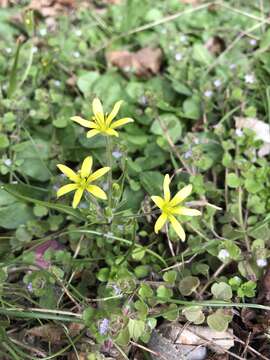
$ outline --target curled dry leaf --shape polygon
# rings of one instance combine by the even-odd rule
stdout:
[[[179,0],[180,3],[186,4],[197,5],[201,3],[203,1],[199,0]]]
[[[32,0],[28,7],[29,8],[38,12],[43,16],[46,17],[54,17],[62,13],[63,11],[74,8],[76,5],[76,1],[74,0]]]
[[[264,143],[258,152],[258,156],[261,157],[268,155],[270,152],[270,126],[264,122],[255,118],[254,118],[235,117],[235,125],[236,129],[241,129],[245,128],[250,129],[254,131],[256,135],[256,139],[261,140],[264,142]]]
[[[209,38],[206,43],[205,46],[209,52],[216,56],[223,52],[225,50],[226,46],[225,42],[222,38],[218,36],[214,36],[214,37]]]
[[[234,339],[233,335],[232,330],[228,330],[223,332],[215,331],[208,327],[202,326],[190,326],[185,328],[180,324],[175,324],[177,325],[167,326],[166,336],[170,338],[170,339],[174,339],[174,343],[189,346],[207,346],[213,351],[220,354],[234,346]]]
[[[55,325],[49,324],[48,324],[40,326],[31,328],[32,329],[27,330],[26,334],[41,338],[42,340],[50,342],[54,344],[59,343],[63,339],[64,335],[63,329]]]
[[[152,352],[150,357],[154,360],[177,360],[181,359],[190,360],[204,360],[206,357],[206,348],[202,346],[182,345],[173,343],[175,339],[167,338],[162,334],[158,331],[154,330],[150,339],[148,346]]]
[[[80,332],[86,327],[82,324],[78,323],[70,323],[68,326],[69,331],[71,336],[74,337],[80,334]]]
[[[148,47],[140,50],[136,52],[131,52],[123,50],[119,51],[112,51],[107,53],[106,57],[108,63],[118,68],[127,74],[132,71],[139,77],[154,75],[158,73],[160,69],[162,60],[162,53],[161,49],[157,48],[152,48]]]

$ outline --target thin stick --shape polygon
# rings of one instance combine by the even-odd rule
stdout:
[[[174,258],[176,256],[174,251],[172,243],[170,239],[168,225],[166,222],[166,228],[165,226],[166,230],[166,234],[169,247],[171,253]]]

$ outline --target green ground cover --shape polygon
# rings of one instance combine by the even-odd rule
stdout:
[[[241,354],[250,332],[250,344],[265,360],[270,352],[267,335],[269,321],[270,273],[268,267],[269,249],[270,169],[269,164],[270,142],[270,18],[270,5],[265,1],[188,2],[176,0],[123,0],[110,5],[110,1],[85,2],[61,1],[50,2],[20,1],[0,9],[0,260],[0,345],[1,359],[98,359],[115,350],[120,358],[143,359],[149,359],[147,347],[152,331],[165,321],[188,321],[222,331],[231,327],[244,344],[234,348],[233,354]],[[123,101],[115,120],[105,122],[118,100]],[[249,348],[241,359],[253,359]],[[180,189],[185,189],[174,202],[170,201]],[[92,173],[101,168],[106,170],[90,179]],[[76,191],[75,203],[71,193],[62,194],[67,190]],[[35,338],[34,343],[24,337],[29,333]],[[246,311],[253,314],[252,322],[247,320]],[[62,340],[55,343],[50,333]],[[103,116],[97,98],[103,103]],[[59,164],[67,166],[77,174],[72,173]],[[115,122],[122,118],[128,119],[120,124]],[[58,190],[69,183],[76,185]],[[35,334],[38,326],[42,334]]]

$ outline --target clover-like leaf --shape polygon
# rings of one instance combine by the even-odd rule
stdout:
[[[186,277],[180,281],[179,288],[180,291],[182,295],[187,296],[191,295],[197,288],[199,286],[200,282],[198,277],[188,276]]]
[[[191,306],[182,310],[183,315],[187,318],[187,320],[194,323],[195,324],[200,324],[204,322],[205,318],[205,317],[202,311],[202,307],[200,306]]]
[[[231,286],[224,282],[219,282],[221,283],[216,283],[212,285],[211,289],[212,295],[213,293],[214,298],[221,300],[230,300],[232,297],[232,291]]]

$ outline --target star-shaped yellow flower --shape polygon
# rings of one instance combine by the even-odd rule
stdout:
[[[57,166],[61,172],[67,176],[73,183],[62,186],[57,192],[57,197],[63,196],[65,194],[75,190],[72,206],[73,208],[77,207],[80,201],[84,191],[86,190],[93,195],[98,198],[105,200],[107,199],[106,193],[99,187],[91,183],[93,182],[105,174],[110,170],[110,167],[104,167],[92,173],[91,173],[93,161],[92,157],[88,156],[83,161],[81,169],[76,173],[71,169],[65,165],[59,163]]]
[[[122,101],[116,102],[110,114],[104,114],[102,105],[99,99],[97,98],[93,99],[92,107],[94,115],[92,118],[92,121],[84,119],[79,116],[75,116],[70,119],[74,121],[87,128],[92,129],[87,132],[87,137],[90,138],[98,134],[101,134],[107,136],[114,136],[118,137],[119,135],[115,129],[121,126],[134,121],[133,119],[129,118],[122,118],[116,121],[113,121],[119,111]]]
[[[191,194],[192,190],[192,185],[188,185],[176,193],[176,194],[171,200],[171,195],[169,186],[170,184],[170,178],[168,174],[166,174],[164,180],[163,186],[164,194],[164,199],[159,196],[152,196],[151,198],[154,202],[161,210],[161,214],[157,220],[155,226],[155,233],[158,233],[167,221],[171,223],[175,231],[178,235],[182,241],[185,241],[185,233],[183,228],[175,216],[176,215],[198,216],[201,215],[201,212],[197,210],[184,207],[178,205],[186,198]]]

